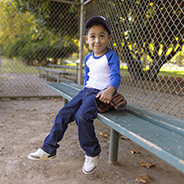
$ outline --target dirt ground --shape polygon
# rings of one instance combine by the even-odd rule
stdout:
[[[37,99],[25,99],[23,100],[0,100],[0,134],[0,183],[5,184],[51,184],[49,183],[59,184],[134,184],[137,176],[145,174],[151,179],[153,184],[182,184],[184,181],[184,174],[179,171],[129,140],[121,139],[119,149],[119,161],[117,165],[108,164],[108,160],[109,138],[102,137],[102,133],[109,132],[109,128],[101,122],[97,120],[95,122],[96,133],[102,148],[98,167],[95,173],[88,175],[83,174],[81,170],[84,160],[84,153],[80,147],[78,142],[77,127],[75,123],[72,123],[69,127],[63,139],[60,143],[56,158],[48,161],[35,162],[27,159],[28,154],[37,150],[42,144],[45,137],[49,132],[53,124],[54,118],[58,111],[63,105],[62,99],[45,99],[41,100]],[[141,161],[155,164],[155,166],[148,169],[140,165]],[[129,152],[135,149],[138,153],[133,154]]]

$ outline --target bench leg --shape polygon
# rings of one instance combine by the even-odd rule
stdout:
[[[58,84],[60,81],[60,75],[58,73],[57,80]]]
[[[39,68],[39,77],[41,77],[41,70]]]
[[[67,99],[63,99],[64,101],[64,107],[68,102],[68,100]]]
[[[109,162],[112,163],[116,163],[118,158],[118,153],[119,137],[119,133],[113,129],[111,127],[110,134],[110,139],[109,154]]]
[[[48,72],[46,70],[46,80],[48,80]]]

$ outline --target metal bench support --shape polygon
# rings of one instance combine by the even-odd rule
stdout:
[[[68,100],[67,99],[63,99],[64,103],[64,107],[68,102]]]
[[[118,154],[119,138],[119,133],[113,129],[111,127],[110,132],[110,139],[109,154],[109,162],[112,163],[116,163],[118,159]]]

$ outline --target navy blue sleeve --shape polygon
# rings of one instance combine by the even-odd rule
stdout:
[[[121,79],[120,72],[120,63],[119,58],[116,52],[110,49],[109,50],[107,53],[107,57],[109,65],[110,71],[110,82],[109,86],[112,86],[117,90],[120,84]]]
[[[86,56],[84,60],[84,85],[83,86],[85,87],[89,78],[88,74],[89,70],[89,69],[86,64],[86,63],[88,60],[90,56],[90,54]]]

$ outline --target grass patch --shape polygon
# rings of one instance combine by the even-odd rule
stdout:
[[[173,63],[168,63],[170,64],[166,64],[162,66],[160,70],[158,75],[161,76],[166,76],[166,75],[170,76],[174,76],[179,77],[177,76],[181,77],[184,76],[184,67],[172,64]],[[129,68],[126,66],[120,66],[121,75],[122,74],[123,74],[127,75],[128,73],[127,69]],[[146,68],[142,70],[145,70],[143,71],[149,70],[149,66],[146,66]]]
[[[184,76],[184,67],[181,67],[177,65],[170,64],[166,64],[162,66],[160,70],[159,75],[163,75],[176,76]]]
[[[33,66],[28,66],[23,63],[20,61],[14,60],[12,59],[2,58],[2,67],[1,69],[2,73],[38,73],[38,70]]]

